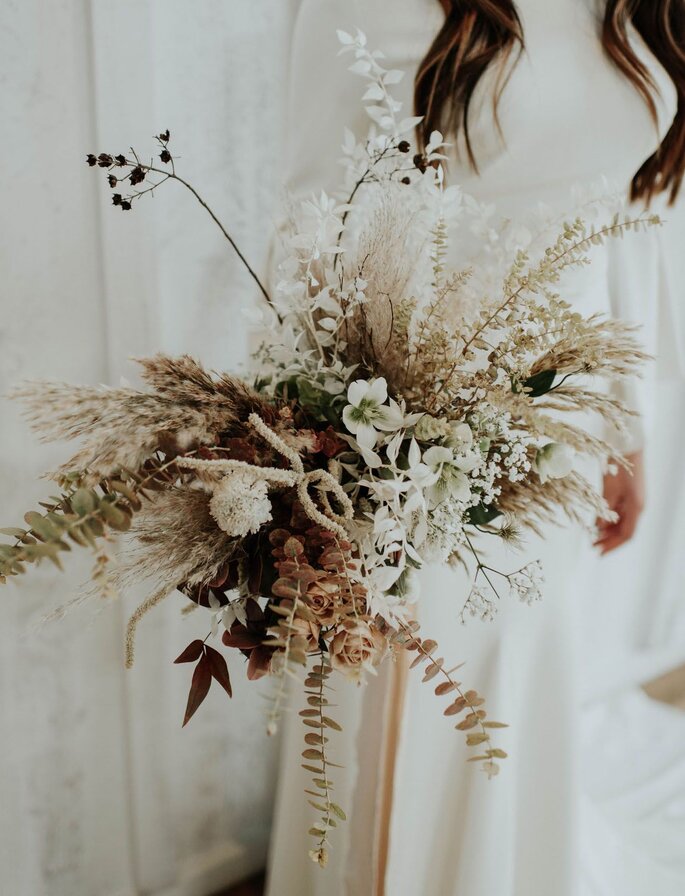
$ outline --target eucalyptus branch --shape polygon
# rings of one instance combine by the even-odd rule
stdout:
[[[398,619],[396,624],[407,640],[402,645],[407,651],[417,651],[418,654],[409,668],[413,668],[426,661],[428,665],[423,677],[425,683],[439,676],[445,680],[434,688],[438,697],[455,691],[458,696],[444,711],[444,715],[449,716],[459,715],[466,710],[468,711],[464,718],[455,726],[457,730],[468,732],[466,736],[467,746],[482,746],[484,752],[468,759],[472,762],[480,761],[489,778],[499,773],[499,767],[495,760],[507,758],[506,752],[490,745],[490,734],[488,729],[503,728],[508,727],[503,723],[492,721],[486,721],[487,713],[481,708],[485,701],[475,690],[464,691],[460,683],[453,678],[454,669],[450,670],[445,669],[443,658],[434,659],[433,654],[437,648],[437,642],[430,640],[424,640],[417,636],[418,623],[408,624]]]

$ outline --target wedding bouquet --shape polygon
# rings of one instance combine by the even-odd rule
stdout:
[[[312,859],[325,866],[331,829],[345,815],[332,796],[329,737],[338,728],[326,692],[333,672],[359,681],[389,656],[410,651],[439,696],[489,776],[506,754],[491,743],[491,732],[502,724],[488,718],[479,693],[462,687],[411,615],[418,597],[417,573],[426,563],[463,564],[473,572],[473,589],[461,613],[491,617],[501,588],[528,603],[538,600],[543,573],[535,562],[513,572],[493,570],[482,557],[486,539],[516,540],[525,528],[536,530],[564,515],[576,523],[609,513],[602,498],[577,470],[578,457],[609,458],[611,446],[569,417],[572,411],[594,412],[620,430],[628,411],[600,383],[635,375],[644,357],[629,326],[597,316],[582,318],[553,290],[565,268],[587,264],[587,250],[609,236],[656,223],[655,217],[618,218],[591,229],[580,218],[561,225],[551,242],[536,254],[534,238],[510,221],[497,229],[479,204],[444,182],[445,143],[437,132],[421,152],[411,145],[418,118],[402,118],[389,89],[402,74],[382,67],[382,54],[369,51],[363,34],[340,33],[342,52],[354,55],[352,70],[368,81],[363,100],[373,126],[363,141],[345,133],[343,199],[322,194],[294,206],[281,234],[283,260],[273,297],[257,279],[265,299],[253,379],[210,374],[191,358],[158,356],[140,361],[144,389],[36,383],[15,390],[43,439],[79,439],[79,450],[52,475],[61,492],[25,517],[26,527],[1,530],[11,541],[0,544],[0,574],[3,580],[46,558],[57,565],[73,543],[95,551],[94,581],[107,596],[126,583],[152,579],[151,595],[134,611],[127,628],[126,663],[133,664],[136,628],[145,614],[175,590],[209,612],[208,638],[191,642],[175,662],[195,664],[184,723],[190,719],[215,681],[232,695],[227,663],[211,638],[244,654],[250,680],[271,674],[277,681],[266,727],[274,733],[289,679],[305,667],[304,762],[312,777],[311,802],[321,817],[312,828]],[[176,173],[168,130],[157,137],[161,165],[125,155],[89,155],[89,165],[106,169],[114,205],[128,212],[142,195],[173,179],[194,192],[238,252],[234,240],[191,186]],[[449,260],[457,232],[479,245],[480,257],[454,271]],[[127,534],[115,573],[107,550],[116,536]]]

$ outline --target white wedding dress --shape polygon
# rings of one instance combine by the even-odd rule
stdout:
[[[530,608],[503,600],[495,622],[459,624],[458,615],[470,588],[466,574],[436,568],[423,571],[419,614],[424,637],[435,637],[449,663],[465,662],[461,680],[485,695],[490,716],[511,724],[497,741],[509,754],[499,777],[489,782],[468,757],[462,736],[442,714],[444,703],[411,671],[403,691],[401,671],[389,664],[364,688],[336,682],[337,717],[345,729],[331,741],[331,755],[346,765],[335,776],[337,801],[348,810],[348,821],[336,829],[328,868],[323,872],[307,858],[312,817],[303,792],[308,778],[300,768],[302,743],[297,697],[286,723],[270,865],[268,896],[575,896],[579,893],[576,674],[580,660],[577,612],[590,550],[586,534],[561,526],[527,542],[523,557],[501,550],[493,565],[511,570],[531,558],[542,559],[546,580],[544,601]],[[590,0],[518,0],[527,49],[514,68],[499,105],[501,137],[492,117],[492,72],[478,85],[471,116],[471,133],[480,173],[476,174],[455,155],[447,176],[480,201],[494,203],[499,214],[516,219],[542,203],[559,213],[570,208],[572,189],[606,177],[626,190],[635,171],[660,141],[643,99],[602,53],[596,8]],[[387,66],[407,72],[397,91],[409,115],[414,74],[444,18],[438,0],[303,0],[293,43],[288,186],[296,196],[337,186],[342,127],[361,133],[369,126],[359,101],[364,84],[346,72],[349,57],[337,57],[336,28],[364,30],[371,47],[384,50]],[[650,297],[654,237],[647,233],[610,249],[615,256],[610,267],[606,250],[596,253],[593,265],[566,277],[559,291],[583,313],[599,311],[637,318]],[[674,87],[635,34],[633,44],[659,84],[659,130],[663,135],[674,114]],[[638,447],[640,435],[636,429],[625,449]],[[619,263],[627,251],[631,266]]]

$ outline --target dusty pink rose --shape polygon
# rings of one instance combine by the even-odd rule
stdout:
[[[387,645],[386,639],[378,629],[367,620],[358,618],[351,618],[342,623],[329,645],[330,661],[333,668],[356,680],[360,679],[363,670],[371,670],[378,666],[384,655]]]
[[[316,618],[317,622],[324,626],[328,626],[334,624],[340,616],[340,589],[337,584],[323,582],[312,582],[307,589],[307,605]]]

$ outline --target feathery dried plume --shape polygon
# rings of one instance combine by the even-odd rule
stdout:
[[[275,410],[242,381],[225,373],[214,378],[189,356],[175,358],[160,355],[141,361],[144,380],[152,387],[151,391],[123,388],[93,387],[45,382],[29,383],[13,391],[13,397],[23,402],[31,426],[45,441],[83,439],[83,445],[57,472],[58,477],[74,470],[87,471],[92,482],[110,476],[120,469],[138,469],[159,449],[172,456],[192,450],[202,445],[214,445],[219,435],[240,436],[244,434],[249,413],[255,411],[269,420],[275,419]]]
[[[152,494],[134,520],[131,530],[135,540],[121,569],[122,584],[144,578],[154,578],[162,588],[173,589],[183,584],[200,585],[212,580],[231,557],[239,545],[239,539],[232,538],[220,529],[210,511],[211,495],[202,489],[193,486],[179,485],[167,490]]]

